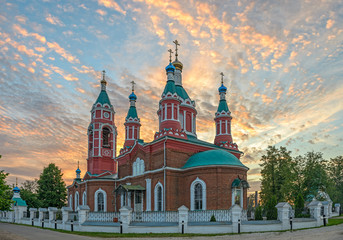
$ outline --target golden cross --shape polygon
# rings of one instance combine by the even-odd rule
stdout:
[[[105,73],[106,73],[104,69],[102,72],[102,78],[103,76],[102,80],[105,80]]]
[[[220,73],[221,77],[221,82],[223,86],[223,79],[224,75],[223,72]]]
[[[137,84],[133,81],[129,82],[132,84],[132,92],[134,92],[134,84]]]
[[[18,186],[18,178],[16,176],[16,186]]]
[[[78,162],[78,170],[79,168],[79,160]]]
[[[169,60],[171,64],[172,58],[172,54],[173,52],[170,48],[168,51],[170,54],[170,59]]]
[[[178,55],[177,50],[178,52],[178,46],[180,46],[179,42],[177,41],[179,40],[176,40],[172,42],[176,45],[175,53],[176,59],[177,60]]]

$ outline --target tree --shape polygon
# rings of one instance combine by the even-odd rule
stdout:
[[[55,207],[60,208],[65,205],[67,193],[66,191],[66,187],[65,183],[62,178],[63,175],[61,171],[54,163],[50,163],[48,166],[44,168],[42,173],[38,181],[38,198],[41,202],[41,206],[45,208],[50,207]]]
[[[262,220],[263,219],[262,216],[262,207],[261,206],[257,206],[255,210],[255,220]]]
[[[295,217],[297,218],[302,216],[302,213],[304,209],[304,199],[301,193],[299,193],[296,199],[295,204]]]
[[[328,167],[329,182],[328,186],[327,191],[333,202],[337,203],[341,203],[342,206],[343,204],[343,156],[338,156],[329,160]]]
[[[303,196],[305,196],[305,199],[308,199],[308,196],[316,196],[319,190],[324,191],[328,188],[329,182],[327,171],[328,170],[327,165],[327,161],[322,157],[322,153],[318,152],[307,152],[303,158],[302,156],[302,161],[305,163],[303,167],[302,173],[303,177]]]
[[[263,204],[265,204],[267,200],[274,196],[276,197],[277,202],[284,201],[294,201],[294,195],[292,189],[294,189],[294,179],[296,179],[295,173],[295,163],[290,155],[290,151],[283,147],[279,149],[275,147],[269,146],[267,150],[267,154],[262,156],[261,173],[262,178],[261,181],[261,199]]]
[[[0,211],[6,211],[10,210],[12,201],[11,198],[11,189],[6,183],[6,178],[9,174],[4,172],[4,170],[1,170],[0,173]],[[1,159],[1,154],[0,157]]]
[[[28,208],[37,208],[41,207],[41,202],[38,198],[38,192],[37,194],[38,188],[38,181],[36,178],[34,181],[26,180],[22,185],[20,194],[22,199],[26,201]]]

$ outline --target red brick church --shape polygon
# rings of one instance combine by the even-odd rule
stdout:
[[[68,188],[68,205],[76,210],[79,205],[88,205],[92,211],[118,211],[123,206],[131,207],[135,211],[173,211],[184,205],[191,210],[222,209],[228,209],[235,203],[246,209],[247,190],[249,186],[247,179],[248,168],[239,161],[242,153],[233,141],[231,133],[231,123],[232,117],[226,101],[227,88],[223,85],[223,73],[221,84],[218,90],[220,98],[218,108],[215,114],[216,135],[213,143],[206,142],[197,138],[196,125],[197,111],[195,105],[182,85],[182,75],[183,65],[178,59],[177,48],[179,44],[175,41],[176,46],[175,55],[175,61],[170,60],[166,68],[167,81],[159,103],[159,108],[157,112],[159,119],[159,127],[152,142],[144,142],[140,137],[141,126],[136,105],[137,97],[134,92],[134,82],[129,99],[130,104],[125,121],[125,144],[116,157],[117,137],[117,130],[114,122],[115,116],[114,108],[106,91],[107,82],[104,73],[101,82],[101,91],[91,110],[91,122],[88,128],[88,147],[87,172],[81,180],[81,170],[76,169],[76,178]]]

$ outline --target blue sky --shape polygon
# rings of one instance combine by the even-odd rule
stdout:
[[[10,173],[8,183],[14,183],[17,176],[20,182],[38,177],[44,166],[53,161],[63,170],[65,179],[69,184],[74,175],[78,160],[83,174],[86,169],[86,130],[90,117],[89,111],[99,92],[99,80],[103,69],[107,71],[108,93],[116,111],[116,124],[118,128],[118,148],[122,147],[124,136],[123,122],[129,106],[130,82],[136,81],[137,109],[142,122],[141,135],[145,141],[151,141],[158,128],[157,115],[158,104],[166,79],[164,68],[168,63],[168,48],[174,48],[172,41],[176,39],[180,42],[179,59],[184,63],[183,84],[191,98],[195,100],[198,113],[197,122],[197,132],[200,139],[212,142],[215,134],[213,120],[219,99],[217,91],[220,81],[220,71],[225,73],[225,83],[228,87],[228,103],[233,117],[232,130],[234,140],[245,153],[241,161],[250,168],[249,179],[254,191],[259,185],[259,159],[268,145],[286,146],[295,156],[310,151],[321,151],[327,159],[343,154],[343,87],[342,80],[343,4],[338,1],[155,1],[146,0],[40,1],[2,1],[0,12],[0,140],[1,168]]]

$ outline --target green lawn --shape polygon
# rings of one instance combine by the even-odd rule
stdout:
[[[343,218],[332,218],[328,220],[328,222],[327,226],[331,226],[341,224],[343,223]]]

